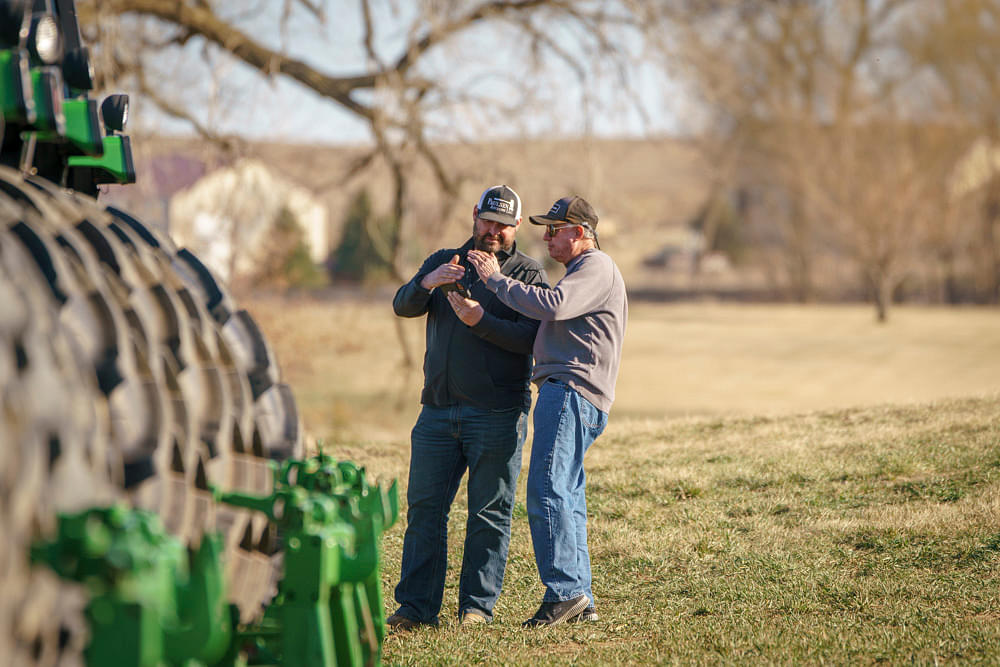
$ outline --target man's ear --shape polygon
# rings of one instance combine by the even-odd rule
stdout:
[[[479,210],[478,206],[474,205],[473,210],[473,223],[475,223],[478,216]]]

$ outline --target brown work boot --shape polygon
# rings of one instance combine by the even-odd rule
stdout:
[[[414,630],[422,626],[431,624],[419,622],[396,613],[390,616],[386,620],[386,625],[390,633],[394,633]]]

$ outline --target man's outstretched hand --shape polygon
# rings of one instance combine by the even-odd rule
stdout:
[[[456,282],[464,276],[465,269],[459,263],[459,255],[455,254],[449,262],[441,265],[426,275],[421,279],[420,284],[425,290],[430,290],[443,284]]]
[[[468,250],[467,257],[470,262],[475,268],[481,279],[485,281],[492,275],[500,270],[499,262],[494,254],[476,250]]]

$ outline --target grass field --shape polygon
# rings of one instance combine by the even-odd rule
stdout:
[[[1000,309],[894,308],[886,325],[878,325],[869,306],[693,305],[632,304],[611,427],[619,418],[712,415],[781,415],[813,410],[877,404],[912,404],[948,398],[986,395],[1000,390]],[[286,378],[295,393],[310,433],[343,442],[398,442],[405,439],[419,408],[424,319],[400,320],[392,315],[390,293],[368,301],[254,300],[248,305],[273,343]],[[405,371],[396,329],[401,324],[415,357],[415,367]]]
[[[386,640],[386,664],[834,663],[1000,663],[1000,312],[994,310],[896,309],[888,326],[877,326],[868,308],[638,304],[632,308],[618,397],[607,431],[587,455],[589,523],[599,622],[530,632],[520,629],[541,598],[525,516],[522,473],[504,593],[491,626],[462,632],[454,620],[465,510],[460,500],[451,513],[450,563],[441,628]],[[312,433],[331,438],[334,455],[364,464],[375,474],[406,480],[408,429],[416,412],[419,371],[403,374],[389,304],[256,301],[249,305],[274,343]],[[392,589],[398,575],[403,531],[402,520],[385,535],[383,579],[387,611],[393,611]],[[422,354],[421,322],[405,322],[412,346]]]
[[[995,663],[1000,660],[1000,441],[999,400],[981,399],[896,408],[870,408],[774,418],[682,418],[620,422],[588,453],[589,530],[600,622],[528,632],[518,624],[533,613],[542,593],[534,565],[522,499],[517,508],[505,589],[491,627],[463,632],[454,621],[457,572],[465,514],[458,502],[452,513],[451,560],[441,628],[388,639],[384,651],[387,664],[440,664],[789,663]],[[384,581],[388,609],[401,551],[402,530],[395,527],[386,538]]]

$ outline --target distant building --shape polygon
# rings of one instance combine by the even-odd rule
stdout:
[[[309,246],[311,259],[318,264],[325,260],[329,249],[327,209],[309,190],[274,174],[263,162],[248,159],[238,162],[233,166],[211,172],[172,198],[169,207],[170,231],[177,243],[191,249],[223,279],[229,281],[234,277],[252,272],[268,246],[275,221],[284,210],[290,212],[302,229]]]
[[[100,197],[102,203],[120,208],[139,218],[145,224],[153,227],[162,232],[169,233],[169,206],[171,198],[178,192],[192,185],[205,175],[207,170],[204,161],[178,153],[169,153],[153,157],[138,154],[136,158],[137,180],[135,184],[125,185],[112,184],[103,186],[103,192]]]
[[[949,179],[948,186],[950,195],[954,198],[959,198],[975,191],[989,183],[1000,174],[1000,148],[984,137],[979,137],[956,165]]]

